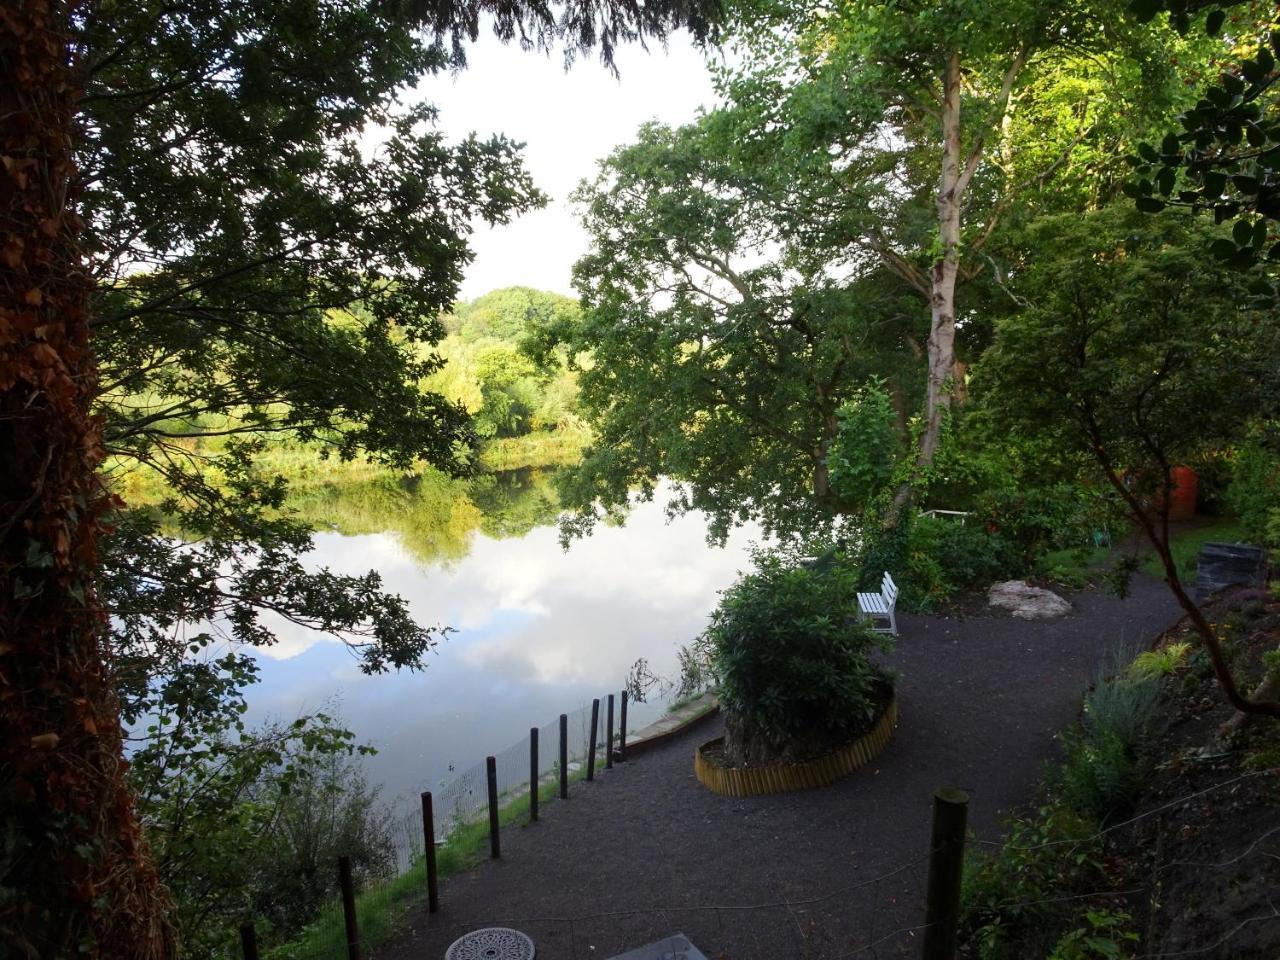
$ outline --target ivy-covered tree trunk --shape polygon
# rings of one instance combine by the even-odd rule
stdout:
[[[937,209],[939,250],[930,271],[930,301],[931,323],[927,354],[928,367],[925,418],[918,456],[919,465],[926,466],[932,462],[939,443],[943,416],[950,404],[949,386],[955,358],[955,295],[961,236],[961,203],[967,182],[961,171],[961,126],[960,117],[961,79],[959,54],[953,52],[948,57],[943,82],[943,94],[940,107],[943,146],[941,172],[936,200]]]
[[[67,34],[75,5],[51,0],[18,0],[0,6],[0,360],[0,835],[0,940],[12,956],[154,958],[172,953],[163,892],[150,865],[126,786],[119,715],[101,652],[105,617],[93,587],[97,536],[107,501],[94,472],[101,455],[99,424],[88,413],[96,382],[87,315],[89,286],[81,265],[71,143],[77,92]]]

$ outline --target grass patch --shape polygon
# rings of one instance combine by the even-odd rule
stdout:
[[[528,468],[572,465],[580,461],[583,448],[588,444],[591,438],[590,431],[585,429],[577,430],[565,427],[552,431],[538,431],[512,438],[496,438],[485,443],[480,452],[479,462],[484,469],[496,472]]]
[[[1195,575],[1196,560],[1201,549],[1206,542],[1234,542],[1248,539],[1249,534],[1242,523],[1234,518],[1215,518],[1209,525],[1178,533],[1171,538],[1171,550],[1180,576]],[[1154,552],[1150,551],[1144,555],[1139,568],[1144,572],[1163,579],[1163,567]]]
[[[1036,563],[1037,573],[1049,580],[1079,589],[1084,587],[1105,571],[1115,553],[1112,547],[1079,547],[1047,552]]]
[[[1078,547],[1048,552],[1039,558],[1036,565],[1037,574],[1049,580],[1075,588],[1083,588],[1104,574],[1121,552],[1116,547]],[[1175,533],[1171,539],[1171,549],[1180,577],[1194,576],[1198,553],[1207,542],[1231,542],[1249,539],[1249,533],[1238,519],[1230,517],[1211,518],[1206,525]],[[1164,574],[1163,567],[1154,551],[1146,547],[1144,537],[1143,548],[1139,554],[1138,570],[1163,580]]]

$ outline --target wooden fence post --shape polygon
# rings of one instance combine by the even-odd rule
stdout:
[[[491,858],[496,859],[500,858],[500,834],[496,761],[495,756],[487,756],[486,761],[486,769],[488,793],[489,826],[491,853]]]
[[[432,793],[427,791],[421,794],[424,841],[428,894],[428,905],[429,913],[437,913],[439,908],[438,882]]]
[[[614,696],[611,692],[607,697],[606,745],[606,768],[611,769],[613,765],[613,742],[614,720]]]
[[[536,726],[530,729],[530,823],[538,820],[539,769],[538,740],[539,730]]]
[[[619,762],[625,762],[626,741],[627,733],[627,711],[629,695],[628,691],[624,689],[621,693],[621,698],[619,724],[619,743],[618,758]]]
[[[239,930],[243,956],[244,960],[259,960],[259,956],[256,938],[256,932],[253,923],[241,924]]]
[[[339,878],[342,896],[348,959],[353,960],[361,960],[361,949],[358,928],[350,857],[342,855],[339,859]]]
[[[594,777],[596,754],[598,747],[598,737],[597,733],[599,720],[599,710],[600,702],[597,698],[592,701],[591,725],[589,737],[589,749],[587,761],[587,772],[586,779],[593,782]]]
[[[568,799],[568,726],[566,713],[559,716],[559,739],[560,795],[561,799]]]
[[[923,960],[954,960],[956,955],[967,816],[968,795],[964,791],[942,787],[934,794],[932,830],[926,900],[926,925],[923,936]]]

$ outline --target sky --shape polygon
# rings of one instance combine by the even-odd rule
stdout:
[[[517,45],[504,45],[487,33],[468,51],[469,65],[464,72],[429,77],[418,86],[417,95],[440,108],[439,127],[453,140],[473,132],[483,135],[501,133],[526,144],[525,161],[538,187],[551,198],[548,206],[501,227],[478,226],[471,244],[477,255],[466,271],[460,297],[466,301],[503,286],[526,285],[572,295],[571,266],[588,249],[586,236],[567,199],[581,180],[594,176],[598,163],[616,147],[631,142],[640,124],[653,119],[674,126],[694,119],[700,107],[711,107],[715,96],[704,58],[684,32],[672,37],[666,51],[655,45],[647,52],[633,45],[619,51],[617,79],[594,57],[580,58],[567,72],[560,52],[548,54],[522,51]]]

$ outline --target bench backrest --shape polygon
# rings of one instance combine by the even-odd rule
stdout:
[[[886,570],[882,582],[881,593],[889,606],[893,606],[899,593],[899,589],[889,573]]]

